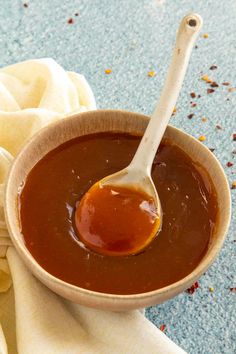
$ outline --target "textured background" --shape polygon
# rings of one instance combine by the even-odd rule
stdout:
[[[28,8],[19,0],[0,0],[0,67],[31,58],[52,57],[68,70],[77,71],[85,75],[92,87],[99,108],[120,108],[149,114],[153,111],[156,99],[160,92],[168,65],[177,26],[183,15],[191,11],[195,11],[201,14],[204,20],[204,27],[194,50],[185,82],[177,104],[177,112],[170,122],[197,137],[205,134],[207,146],[215,149],[214,153],[220,160],[227,174],[230,186],[236,178],[236,167],[235,156],[236,144],[233,140],[233,133],[236,133],[236,90],[227,89],[236,87],[236,0],[188,0],[168,0],[164,1],[150,0],[63,0],[32,0],[27,2]],[[234,209],[234,214],[229,233],[219,257],[214,264],[199,281],[199,287],[193,294],[183,293],[174,299],[156,307],[149,308],[146,312],[147,317],[158,326],[166,325],[165,333],[178,344],[191,354],[205,354],[236,353],[235,313],[236,303],[235,294],[230,288],[236,287],[236,270],[235,251],[236,239],[235,230],[236,214]],[[219,84],[213,93],[207,94],[208,85],[201,78],[204,73]],[[201,98],[191,99],[190,92],[200,94]],[[234,207],[236,200],[236,190],[231,189]],[[151,69],[157,74],[153,77],[147,77]],[[112,74],[106,75],[104,69],[112,69]],[[216,70],[208,69],[213,65],[218,65]],[[74,18],[72,25],[67,22],[69,18]],[[190,101],[197,103],[197,107],[192,107]],[[232,167],[227,167],[228,162],[234,163]],[[208,38],[202,38],[204,33],[208,33]],[[223,82],[230,82],[229,86],[222,85]],[[189,120],[188,115],[193,113],[193,117]],[[201,121],[204,116],[208,121]],[[213,293],[208,289],[214,287]]]

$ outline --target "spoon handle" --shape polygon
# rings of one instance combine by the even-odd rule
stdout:
[[[176,42],[173,52],[172,60],[168,72],[165,84],[161,95],[153,114],[152,115],[143,137],[129,168],[138,171],[145,171],[146,175],[150,175],[153,161],[157,150],[167,126],[175,105],[181,88],[195,40],[202,26],[202,18],[197,14],[189,14],[182,19],[177,35]]]

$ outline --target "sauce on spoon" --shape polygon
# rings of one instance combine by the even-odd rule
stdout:
[[[109,255],[127,255],[136,253],[143,249],[150,241],[154,237],[158,230],[160,225],[160,219],[156,211],[155,203],[152,197],[141,191],[130,188],[118,186],[101,185],[100,183],[96,183],[84,196],[77,207],[75,215],[75,221],[76,227],[82,241],[91,249],[98,252]]]

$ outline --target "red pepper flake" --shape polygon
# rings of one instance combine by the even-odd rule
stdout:
[[[233,181],[231,185],[231,189],[236,189],[236,181]]]
[[[219,87],[219,85],[215,82],[213,82],[209,85],[212,87]]]
[[[188,119],[192,119],[194,115],[193,113],[192,113],[188,115]]]
[[[73,18],[69,18],[67,21],[68,24],[71,25],[73,24],[71,23],[75,23],[74,22]]]
[[[207,89],[207,94],[211,94],[212,93],[216,91],[213,89]]]
[[[28,6],[28,3],[24,3],[23,6],[26,8],[28,8],[29,4]]]
[[[236,141],[236,133],[233,133],[233,141]]]
[[[216,125],[216,129],[221,130],[222,130],[222,126],[218,124]]]
[[[194,98],[196,97],[196,94],[193,92],[191,92],[190,95],[193,99]]]
[[[191,106],[192,108],[193,106],[193,108],[197,106],[197,104],[196,103],[192,103]]]
[[[192,295],[196,290],[198,287],[199,289],[199,283],[197,282],[195,282],[191,287],[186,290],[186,292]]]
[[[217,68],[217,66],[216,65],[212,65],[210,68],[210,70],[216,70]]]
[[[223,82],[222,85],[227,86],[231,85],[230,84],[229,82]]]
[[[69,18],[67,21],[68,24],[73,24],[74,22],[73,18]]]
[[[236,292],[236,287],[233,287],[231,288],[230,289],[231,292]]]
[[[231,162],[227,162],[226,166],[228,167],[232,167],[234,164]]]
[[[166,328],[166,326],[167,325],[163,324],[158,328],[163,332],[164,332]]]

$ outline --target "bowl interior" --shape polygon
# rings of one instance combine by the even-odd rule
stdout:
[[[122,111],[95,111],[74,115],[52,124],[38,132],[25,146],[15,160],[10,172],[6,188],[5,207],[6,219],[12,240],[18,252],[28,267],[44,284],[57,293],[72,301],[101,309],[118,310],[125,310],[144,307],[163,302],[189,287],[211,264],[222,246],[228,227],[230,219],[230,194],[227,180],[222,168],[213,154],[197,140],[176,128],[169,125],[164,135],[187,153],[191,158],[205,168],[208,172],[216,189],[219,208],[219,213],[217,229],[211,240],[207,253],[195,270],[183,279],[164,288],[146,293],[134,295],[115,295],[100,293],[83,289],[67,283],[46,272],[33,258],[25,246],[23,237],[20,231],[17,203],[18,192],[31,169],[44,156],[50,151],[65,142],[76,137],[93,133],[109,131],[116,131],[143,134],[148,122],[148,117],[144,115]]]

